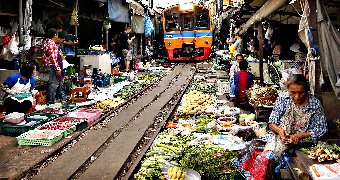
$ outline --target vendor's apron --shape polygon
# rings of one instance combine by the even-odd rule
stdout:
[[[30,78],[29,81],[26,85],[24,84],[19,83],[20,79],[19,77],[18,80],[16,84],[11,88],[11,90],[15,90],[19,93],[22,93],[29,92],[31,87]],[[10,98],[17,101],[21,103],[22,102],[26,100],[28,100],[32,102],[33,104],[33,96],[31,96],[26,98],[20,99],[18,99],[12,96],[10,96]]]
[[[302,110],[302,109],[295,105],[295,104],[292,100],[286,111],[282,117],[280,121],[279,127],[285,130],[291,135],[298,133],[305,133],[306,130],[310,119],[313,113],[309,113]],[[275,133],[268,139],[268,140],[266,145],[264,149],[264,151],[268,150],[273,152],[275,155],[276,161],[280,159],[282,154],[288,147],[287,145],[283,144],[281,139],[279,135]]]

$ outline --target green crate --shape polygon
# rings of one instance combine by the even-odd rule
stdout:
[[[18,144],[21,145],[33,145],[46,146],[50,146],[52,145],[61,139],[62,139],[63,135],[64,135],[63,132],[59,131],[60,134],[59,135],[52,139],[24,139],[29,135],[30,135],[39,131],[42,132],[42,131],[47,132],[49,131],[47,130],[31,130],[17,137]]]
[[[85,121],[83,122],[78,124],[74,124],[76,125],[76,130],[74,131],[81,131],[87,127],[87,121]]]
[[[79,106],[73,105],[62,105],[62,109],[65,110],[73,111],[79,108]]]
[[[47,122],[59,117],[59,115],[55,114],[39,113],[28,113],[30,114],[26,114],[24,117],[25,120],[28,121],[26,120],[30,121],[35,120],[35,121],[42,120],[45,122]],[[45,119],[47,120],[43,119],[30,118],[31,116],[35,116],[33,115],[47,116],[49,118]]]
[[[6,124],[5,122],[0,124],[0,127],[2,131],[2,134],[9,136],[18,136],[30,130],[32,130],[41,125],[45,122],[43,121],[36,121],[36,123],[32,125],[14,125]]]
[[[127,79],[127,76],[117,76],[115,77],[114,78],[114,83],[116,83],[124,81]]]

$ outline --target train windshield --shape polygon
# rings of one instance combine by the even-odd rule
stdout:
[[[194,26],[193,18],[194,20],[192,13],[188,13],[186,14],[181,14],[183,23],[183,30],[186,31],[192,31],[194,28],[193,24]]]
[[[195,11],[196,23],[196,27],[194,27],[198,30],[210,30],[210,21],[209,10],[205,8],[197,6],[195,6]]]
[[[180,11],[178,7],[174,7],[164,11],[165,31],[178,31],[185,30],[183,31],[204,30],[210,30],[210,17],[209,10],[206,8],[198,6],[195,6],[193,12],[184,11]]]
[[[180,30],[179,21],[179,8],[177,7],[175,7],[168,10],[164,11],[165,23],[165,30],[168,31],[178,31]]]

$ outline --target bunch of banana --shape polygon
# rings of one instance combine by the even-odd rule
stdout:
[[[170,167],[168,170],[168,173],[169,179],[176,180],[183,180],[185,178],[185,174],[183,172],[183,170],[182,170],[176,166],[174,168]]]

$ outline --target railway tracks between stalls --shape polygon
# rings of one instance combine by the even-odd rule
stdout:
[[[136,128],[135,124],[152,112],[155,115],[151,115],[144,127],[138,131],[139,136],[134,138],[136,143],[130,145],[125,155],[118,166],[112,171],[115,172],[108,175],[101,179],[123,179],[131,175],[135,170],[141,157],[139,155],[146,151],[160,130],[165,124],[167,119],[169,118],[192,79],[194,74],[191,64],[179,64],[174,67],[170,73],[164,74],[154,82],[119,106],[110,111],[102,116],[100,120],[96,121],[92,126],[88,127],[55,149],[45,151],[46,155],[40,162],[33,165],[25,171],[8,179],[48,179],[53,176],[56,179],[78,179],[99,178],[102,173],[103,169],[97,169],[100,164],[106,166],[104,159],[109,159],[106,154],[115,153],[120,154],[116,148],[114,153],[110,151],[112,145],[116,143],[117,139],[130,129]],[[70,156],[70,150],[77,151],[71,149],[90,146],[86,143],[82,145],[76,145],[94,132],[100,135],[100,131],[106,131],[105,137],[101,137],[103,143],[97,144],[94,151],[87,153],[87,156],[83,157],[81,163],[70,163],[70,167],[65,169],[60,168],[65,160],[58,160],[66,156]],[[115,128],[111,128],[116,120],[122,118],[126,117],[124,122],[116,123]],[[133,107],[136,102],[140,106],[139,108]],[[113,156],[111,164],[116,161]],[[126,112],[138,109],[138,111]],[[123,116],[129,113],[129,117]],[[103,162],[98,165],[97,161]],[[97,170],[98,174],[95,173]]]

